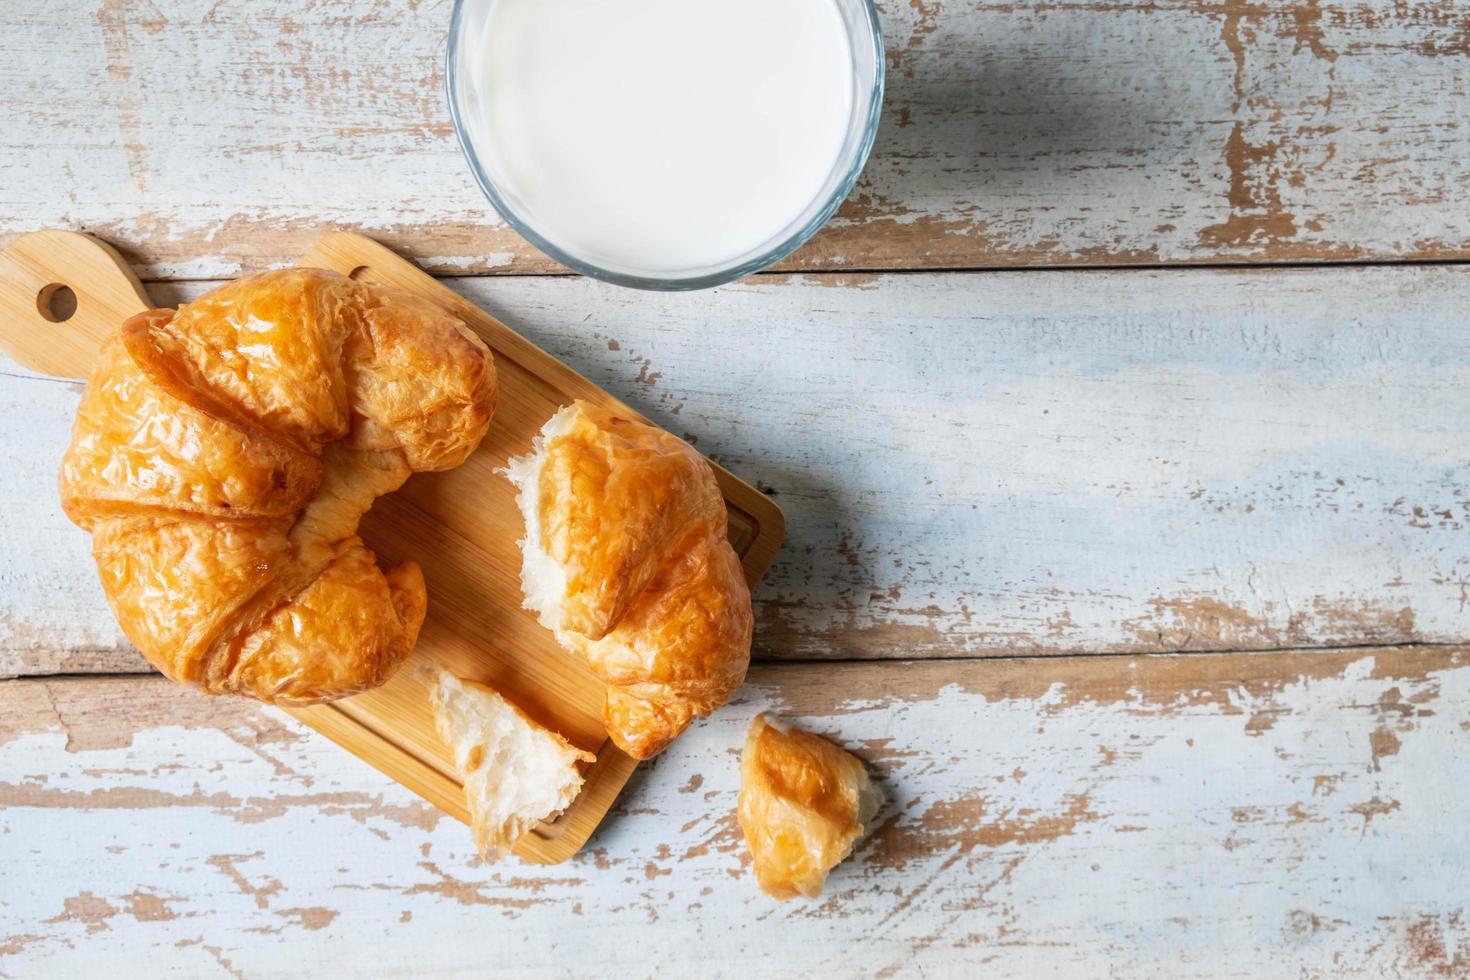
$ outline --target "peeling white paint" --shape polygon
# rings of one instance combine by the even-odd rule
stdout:
[[[897,275],[837,286],[827,278],[756,282],[697,295],[647,295],[560,276],[450,281],[473,301],[749,480],[774,492],[787,517],[787,542],[757,595],[757,652],[767,657],[888,657],[1116,650],[1228,649],[1457,640],[1466,635],[1470,584],[1470,463],[1460,449],[1470,423],[1470,336],[1462,329],[1470,269],[1402,267],[1285,273],[1204,271]],[[0,376],[0,434],[17,461],[0,472],[0,553],[27,557],[0,566],[0,672],[24,672],[35,647],[105,651],[110,671],[124,649],[95,583],[85,535],[65,523],[54,496],[54,468],[67,436],[78,391],[63,384]],[[171,288],[187,298],[208,285],[193,282]]]
[[[263,743],[207,728],[146,727],[124,748],[68,750],[65,731],[29,732],[0,747],[0,973],[16,976],[67,974],[107,966],[110,975],[201,974],[224,962],[247,978],[308,972],[419,976],[469,970],[482,975],[558,976],[577,962],[617,976],[660,971],[714,976],[1098,974],[1157,977],[1454,973],[1470,960],[1463,882],[1470,876],[1470,849],[1462,814],[1470,783],[1470,668],[1447,666],[1405,679],[1371,656],[1318,677],[1309,655],[1292,660],[1314,676],[1291,680],[1292,667],[1253,694],[1200,681],[1188,704],[1176,704],[1153,661],[1115,662],[1148,697],[1109,695],[1063,660],[1029,668],[1057,676],[1043,699],[979,694],[1004,664],[953,665],[960,680],[931,695],[901,694],[916,668],[861,668],[892,693],[883,707],[848,699],[794,719],[864,752],[889,798],[878,833],[833,874],[822,902],[778,905],[760,895],[744,868],[733,822],[741,734],[757,710],[792,711],[781,677],[802,678],[797,703],[812,704],[818,667],[765,668],[736,703],[695,728],[655,765],[644,767],[588,852],[557,868],[473,866],[467,830],[446,818],[435,823],[408,793],[274,711],[283,733]],[[128,913],[130,894],[157,896],[169,912],[153,919]],[[1394,752],[1378,756],[1374,732],[1392,732]]]
[[[884,120],[866,173],[830,229],[792,259],[796,269],[1373,257],[1466,256],[1470,233],[1470,141],[1465,14],[1456,0],[1255,0],[1245,3],[1102,0],[1041,4],[948,1],[882,4],[889,68]],[[188,0],[6,4],[0,26],[0,240],[48,225],[98,230],[139,255],[149,276],[221,277],[275,262],[330,227],[378,231],[438,267],[472,271],[504,266],[484,256],[514,255],[513,268],[543,272],[552,266],[499,220],[474,184],[451,132],[441,76],[450,5],[442,0],[345,0],[325,5],[276,0],[237,5]]]

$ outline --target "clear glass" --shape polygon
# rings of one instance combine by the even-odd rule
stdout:
[[[872,0],[831,0],[836,3],[848,32],[853,61],[853,107],[842,149],[818,196],[782,230],[757,247],[717,265],[696,267],[670,274],[666,270],[647,275],[606,269],[572,255],[549,242],[528,220],[514,210],[499,191],[476,151],[467,120],[479,112],[477,93],[460,81],[470,75],[467,60],[480,56],[473,39],[480,37],[495,0],[455,0],[448,39],[446,81],[447,95],[456,135],[474,176],[492,205],[507,223],[541,251],[575,272],[619,285],[650,290],[689,290],[706,288],[732,282],[781,260],[805,242],[832,216],[853,187],[870,154],[880,119],[884,81],[883,43],[878,15]]]

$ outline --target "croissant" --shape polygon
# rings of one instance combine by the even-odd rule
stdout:
[[[658,754],[697,717],[712,713],[743,683],[749,659],[753,623],[750,596],[741,565],[728,540],[725,503],[708,464],[690,445],[659,429],[580,402],[560,409],[542,428],[529,455],[511,460],[505,472],[516,486],[524,521],[522,582],[526,605],[567,649],[582,656],[607,687],[602,720],[611,739],[628,754],[643,760]]]
[[[426,591],[420,569],[408,561],[383,574],[355,530],[376,497],[397,489],[412,472],[453,468],[474,451],[488,428],[497,398],[491,352],[457,318],[413,295],[366,285],[327,271],[298,269],[247,277],[206,294],[176,311],[154,310],[132,317],[105,345],[82,399],[59,477],[62,505],[70,520],[92,533],[94,554],[105,593],[123,632],[164,675],[214,694],[237,693],[276,703],[301,704],[343,697],[381,684],[412,650],[426,611]]]
[[[760,714],[751,723],[741,760],[741,785],[737,816],[753,859],[757,880],[763,891],[779,900],[819,896],[830,870],[847,857],[868,829],[879,808],[880,796],[859,759],[825,739],[782,725]]]
[[[451,750],[464,787],[473,833],[482,859],[502,860],[535,824],[560,814],[574,801],[585,780],[580,767],[594,762],[596,757],[571,745],[563,736],[536,723],[491,687],[453,675],[441,669],[434,675],[429,698],[439,736]]]

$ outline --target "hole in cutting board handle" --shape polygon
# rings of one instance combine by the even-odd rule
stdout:
[[[69,320],[75,315],[78,303],[76,294],[70,287],[62,283],[50,283],[37,294],[37,309],[42,318],[51,323],[63,323]]]
[[[382,280],[370,266],[364,265],[359,265],[354,268],[347,274],[351,280],[377,285],[382,285]]]

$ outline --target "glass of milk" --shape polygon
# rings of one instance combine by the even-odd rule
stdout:
[[[447,76],[449,101],[458,138],[478,182],[502,218],[539,249],[576,272],[623,285],[651,289],[697,289],[733,281],[783,258],[810,237],[834,212],[858,178],[873,143],[881,108],[884,59],[878,17],[871,0],[455,0],[449,38]]]

